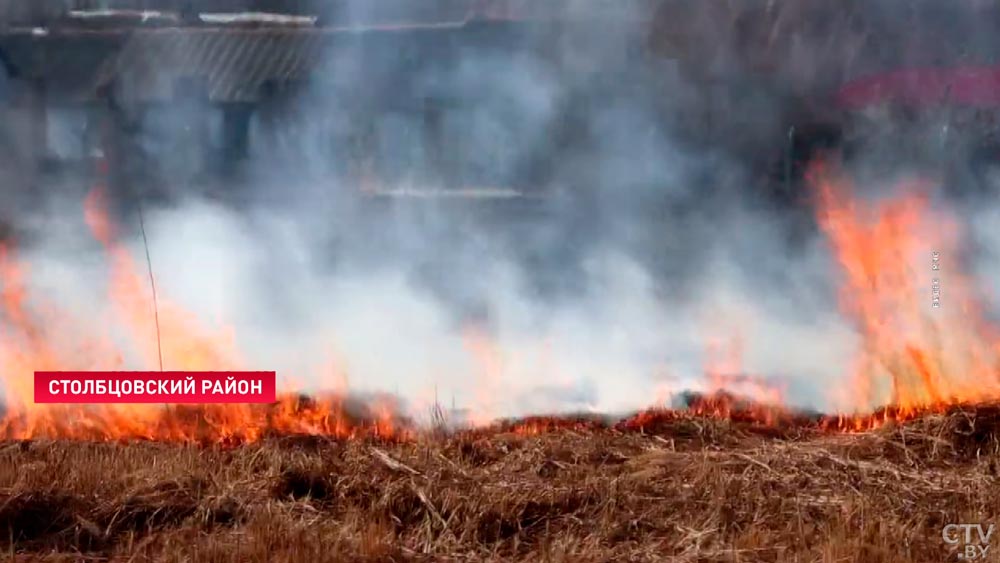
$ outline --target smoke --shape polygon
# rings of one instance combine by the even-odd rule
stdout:
[[[793,102],[840,80],[858,59],[877,17],[859,28],[846,7],[818,31],[807,26],[782,36],[793,48],[765,75],[740,55],[754,41],[766,41],[767,34],[744,27],[741,13],[720,17],[698,12],[688,32],[691,52],[706,48],[706,58],[682,62],[648,54],[651,13],[619,13],[615,23],[586,24],[584,6],[573,4],[566,26],[526,25],[484,31],[472,42],[472,30],[358,35],[334,43],[312,85],[279,108],[259,109],[251,124],[249,158],[238,177],[216,182],[196,173],[225,152],[177,142],[194,122],[218,140],[224,126],[212,108],[185,106],[143,116],[140,146],[156,173],[129,176],[126,191],[144,199],[149,249],[160,295],[193,311],[204,325],[232,329],[247,368],[270,369],[310,391],[330,385],[332,374],[345,375],[351,390],[397,392],[418,412],[437,399],[488,417],[563,410],[615,411],[642,407],[702,383],[709,345],[741,349],[742,359],[730,369],[784,381],[794,404],[824,407],[848,375],[857,337],[835,309],[837,274],[824,242],[808,225],[807,206],[788,207],[771,197],[787,178],[762,174],[786,152],[787,127],[803,109]],[[113,314],[106,306],[107,274],[101,247],[87,237],[79,202],[89,186],[85,175],[70,173],[54,184],[40,232],[23,251],[32,269],[32,294],[55,300],[83,324],[102,331]],[[55,119],[53,146],[72,147],[81,134],[80,117]],[[143,256],[134,207],[120,217],[133,256]],[[345,21],[370,21],[367,2],[349,2]],[[442,192],[469,189],[518,197],[440,197]],[[768,20],[782,30],[797,25],[787,12]],[[408,197],[361,197],[362,190],[372,188]],[[150,334],[116,334],[118,341],[155,337]]]

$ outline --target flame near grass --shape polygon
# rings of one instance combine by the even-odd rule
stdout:
[[[842,385],[834,389],[843,415],[822,420],[820,427],[847,430],[867,429],[890,419],[908,418],[927,411],[944,411],[958,404],[994,402],[1000,397],[1000,332],[984,317],[984,302],[971,279],[963,274],[960,259],[961,230],[953,217],[932,206],[926,183],[901,183],[898,196],[875,203],[856,197],[850,180],[831,166],[817,165],[812,172],[818,223],[841,270],[840,308],[844,316],[854,324],[862,342]],[[307,399],[288,389],[275,406],[211,405],[196,408],[147,405],[36,406],[31,398],[34,370],[123,369],[125,354],[106,333],[78,330],[67,313],[43,302],[29,301],[28,264],[19,259],[14,246],[0,246],[0,304],[4,321],[0,350],[6,408],[0,427],[0,437],[19,439],[44,437],[98,440],[135,439],[246,444],[274,434],[300,434],[336,437],[373,436],[398,440],[412,434],[409,426],[401,422],[398,405],[388,399],[346,406],[346,375],[333,369],[335,393]],[[114,313],[111,322],[130,336],[143,370],[157,369],[159,360],[152,300],[145,274],[119,239],[107,212],[105,191],[99,186],[86,197],[83,214],[94,237],[104,246],[109,268],[108,300]],[[788,412],[784,405],[785,391],[764,378],[745,374],[740,343],[726,348],[713,342],[704,368],[708,393],[688,407],[694,416],[734,420],[768,426],[817,422]],[[168,299],[159,299],[158,308],[164,367],[173,370],[245,370],[232,327],[206,327],[194,314]],[[486,333],[468,332],[464,341],[486,373],[481,389],[488,398],[502,382],[503,359]],[[567,425],[540,417],[524,427],[529,434]],[[943,291],[941,307],[931,306],[931,286],[936,277]],[[478,426],[488,425],[493,416],[485,411],[479,414]]]

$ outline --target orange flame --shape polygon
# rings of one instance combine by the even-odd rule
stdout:
[[[828,167],[814,169],[819,225],[828,238],[844,278],[839,299],[843,314],[855,324],[862,341],[843,403],[843,412],[863,412],[884,404],[893,407],[872,416],[841,416],[838,427],[849,430],[869,428],[889,418],[906,418],[929,409],[943,409],[953,404],[996,400],[1000,395],[1000,331],[983,316],[983,300],[973,282],[960,271],[960,232],[951,216],[931,206],[925,184],[904,184],[902,195],[876,204],[854,197],[851,183]],[[364,436],[395,439],[410,436],[394,402],[380,399],[351,412],[343,399],[347,378],[339,364],[333,369],[339,393],[314,399],[287,394],[270,406],[210,405],[196,408],[137,405],[51,406],[32,404],[32,372],[42,369],[116,369],[126,364],[124,351],[116,347],[108,335],[88,336],[68,315],[28,294],[26,283],[28,268],[9,245],[0,244],[0,358],[7,410],[0,421],[0,438],[146,439],[227,443],[254,441],[270,435],[300,434],[339,437]],[[99,186],[83,202],[86,222],[107,253],[110,268],[109,300],[145,368],[158,366],[160,360],[151,294],[144,271],[122,244],[106,210],[106,192]],[[737,338],[727,349],[710,345],[705,371],[710,393],[691,404],[694,414],[769,424],[790,420],[782,406],[785,390],[742,370],[742,343]],[[163,366],[175,370],[244,369],[232,327],[206,327],[195,315],[167,299],[158,303]],[[474,423],[488,423],[507,359],[486,331],[474,326],[465,333],[465,345],[482,373],[482,407]],[[563,422],[537,418],[514,429],[529,434],[556,428],[593,428],[595,421]],[[934,278],[940,279],[942,305],[931,307],[931,286]],[[724,391],[735,390],[747,398],[742,403]],[[932,263],[932,252],[941,258]]]
[[[397,406],[384,400],[371,406],[360,405],[349,413],[342,401],[343,389],[321,399],[305,399],[288,392],[274,405],[207,405],[199,407],[162,407],[154,405],[37,405],[32,402],[34,370],[80,369],[83,360],[87,368],[116,369],[124,365],[123,354],[105,337],[87,338],[85,330],[66,330],[75,340],[76,348],[56,339],[60,324],[70,317],[60,311],[29,309],[25,280],[27,267],[16,259],[13,249],[0,245],[0,296],[5,330],[0,341],[0,367],[3,371],[6,410],[0,423],[0,438],[25,439],[44,437],[100,440],[133,439],[235,443],[256,441],[270,434],[298,434],[346,437],[365,435],[381,438],[399,438],[407,432],[397,420]],[[84,203],[85,219],[96,239],[105,247],[110,263],[109,300],[139,351],[143,367],[155,369],[159,362],[151,296],[142,268],[138,268],[127,249],[118,242],[115,226],[106,213],[104,190],[99,186],[88,195]],[[158,302],[164,366],[174,370],[214,370],[241,369],[241,363],[231,328],[207,330],[194,315],[169,301]]]
[[[850,180],[821,163],[810,175],[816,189],[819,225],[828,238],[844,278],[839,297],[842,312],[855,324],[862,343],[848,388],[854,395],[841,398],[845,407],[858,411],[891,404],[895,417],[907,417],[928,409],[941,409],[953,404],[995,400],[1000,394],[997,328],[984,319],[982,299],[971,280],[960,269],[959,229],[955,221],[942,210],[931,207],[927,184],[916,182],[900,184],[901,195],[880,203],[866,204],[853,196]],[[932,287],[941,287],[942,297],[939,306],[932,306]]]
[[[463,331],[463,341],[465,346],[475,363],[479,377],[476,402],[469,415],[469,422],[475,426],[484,426],[495,420],[496,416],[494,400],[496,391],[500,388],[505,367],[505,360],[498,345],[488,332],[478,325],[471,325]]]
[[[743,362],[743,341],[736,336],[728,342],[728,346],[725,350],[720,342],[709,342],[704,370],[708,384],[707,395],[690,406],[696,414],[725,418],[732,418],[735,409],[743,410],[750,409],[740,415],[768,425],[774,424],[784,412],[785,398],[784,388],[759,376],[746,373]],[[748,405],[736,405],[734,399],[727,391],[738,393]]]
[[[818,224],[828,240],[843,277],[838,298],[842,314],[855,324],[861,343],[846,385],[834,389],[842,414],[820,419],[820,427],[852,431],[870,429],[890,420],[905,420],[927,411],[942,411],[957,405],[1000,400],[1000,330],[984,317],[984,300],[974,283],[961,269],[960,252],[961,233],[956,221],[941,209],[932,207],[927,182],[900,183],[898,196],[874,203],[855,197],[850,179],[821,162],[811,169],[810,179],[816,192]],[[804,420],[785,409],[782,388],[745,372],[742,360],[742,342],[736,338],[725,347],[715,342],[710,343],[704,372],[709,388],[689,405],[691,414],[770,425]],[[665,417],[669,420],[677,414],[661,408],[643,413],[628,423],[640,427]],[[933,291],[940,289],[940,302],[935,306]]]

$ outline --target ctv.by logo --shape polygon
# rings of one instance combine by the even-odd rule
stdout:
[[[984,560],[990,549],[989,541],[995,529],[994,523],[987,526],[980,524],[948,524],[942,528],[942,537],[945,543],[955,547],[957,558],[963,560]]]

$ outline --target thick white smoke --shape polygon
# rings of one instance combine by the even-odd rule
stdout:
[[[359,42],[338,46],[316,87],[299,101],[268,145],[255,136],[247,176],[224,187],[221,201],[200,195],[209,190],[188,172],[207,155],[156,154],[172,203],[145,209],[149,248],[160,296],[194,311],[205,325],[232,327],[247,368],[271,369],[313,391],[331,385],[331,371],[345,374],[351,390],[399,393],[418,412],[435,400],[491,416],[574,410],[617,411],[643,407],[703,382],[709,344],[738,342],[744,354],[734,370],[788,382],[790,403],[824,407],[849,374],[857,337],[835,309],[836,272],[822,238],[761,202],[760,160],[782,152],[787,83],[834,55],[817,40],[800,50],[763,86],[739,70],[710,88],[682,77],[675,62],[635,55],[646,26],[619,25],[554,41],[543,29],[488,49],[448,50],[442,59],[406,57],[396,43]],[[74,180],[66,196],[55,196],[38,235],[22,252],[33,276],[32,290],[98,330],[113,322],[107,306],[105,257],[82,223],[81,196],[87,187]],[[353,155],[344,131],[368,112],[372,117],[389,189],[442,189],[529,179],[544,199],[443,201],[408,198],[371,202],[357,196],[361,187],[343,171]],[[463,186],[447,186],[430,171],[434,150],[421,135],[425,98],[445,107],[442,129],[453,134],[442,158],[463,162]],[[136,262],[145,264],[133,214],[121,218]],[[118,340],[154,338],[152,333],[114,336]]]

